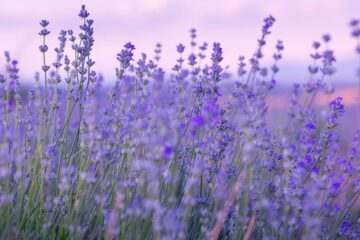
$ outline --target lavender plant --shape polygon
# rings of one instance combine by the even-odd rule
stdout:
[[[238,72],[230,96],[224,95],[223,86],[228,73],[222,65],[223,55],[220,43],[213,43],[211,55],[207,58],[208,43],[198,44],[196,30],[192,28],[190,45],[179,44],[176,48],[179,56],[171,72],[166,74],[160,66],[161,44],[156,44],[154,59],[142,52],[140,60],[134,61],[135,45],[127,42],[116,56],[118,64],[115,83],[105,101],[101,94],[102,75],[96,72],[95,62],[92,58],[93,38],[93,21],[83,5],[79,15],[81,20],[80,31],[77,35],[73,30],[61,30],[55,60],[50,64],[47,44],[49,21],[42,20],[39,34],[43,41],[39,49],[43,59],[40,73],[35,74],[36,86],[25,96],[20,91],[18,62],[5,53],[6,71],[0,78],[0,231],[1,239],[256,239],[360,239],[359,183],[360,179],[360,130],[356,132],[347,156],[342,154],[337,126],[345,110],[341,98],[333,99],[322,113],[312,105],[319,91],[332,94],[328,87],[328,78],[334,73],[335,54],[329,47],[331,35],[323,35],[323,43],[314,42],[308,82],[304,85],[294,84],[285,127],[275,130],[269,128],[266,117],[268,112],[267,98],[276,84],[277,75],[284,48],[282,40],[277,42],[273,56],[273,64],[267,68],[262,62],[264,49],[275,20],[272,16],[265,18],[256,50],[248,62],[241,55]],[[359,40],[359,20],[352,20],[352,36]]]

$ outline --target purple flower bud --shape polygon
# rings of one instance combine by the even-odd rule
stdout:
[[[314,66],[309,65],[311,66],[308,67],[308,72],[309,70],[310,74],[316,74],[318,71],[318,67]]]
[[[342,103],[342,99],[343,98],[339,97],[334,100],[330,102],[329,106],[330,110],[330,115],[328,118],[328,128],[330,128],[331,129],[336,127],[337,125],[337,121],[344,113],[344,107]]]
[[[44,28],[48,26],[49,22],[46,20],[42,20],[40,23],[40,25]]]
[[[194,66],[197,62],[196,61],[196,55],[194,54],[190,54],[188,58],[189,64],[190,66]]]
[[[5,57],[7,62],[10,62],[10,58],[11,60],[10,55],[9,51],[5,51],[4,54]]]
[[[275,66],[277,65],[273,65],[272,64],[271,69],[273,73],[277,73],[279,71],[279,67]]]
[[[173,151],[172,147],[168,146],[165,146],[164,151],[164,155],[168,156],[171,155],[171,154]]]
[[[46,29],[42,29],[39,33],[39,35],[44,36],[49,35],[47,34],[51,34],[49,33],[51,32]]]
[[[39,48],[40,52],[44,53],[47,52],[48,48],[48,46],[46,45],[43,45],[39,46]]]
[[[282,41],[280,40],[278,40],[276,46],[277,51],[279,51],[279,52],[284,50],[284,46]]]
[[[180,45],[177,45],[177,52],[179,53],[183,53],[185,48],[186,47],[182,44],[178,44]]]
[[[42,65],[42,69],[45,73],[46,72],[50,69],[50,66],[44,65],[43,67]]]
[[[207,42],[204,42],[203,45],[202,44],[199,48],[201,51],[205,51],[206,50],[208,45]]]
[[[351,33],[351,35],[355,38],[359,38],[360,36],[360,28],[356,29],[354,29]]]
[[[269,15],[268,17],[264,19],[264,24],[262,29],[263,35],[267,35],[271,33],[270,31],[269,31],[271,27],[275,21],[275,18],[273,16]]]
[[[348,221],[344,221],[341,225],[339,234],[341,235],[343,233],[348,229],[351,227],[351,223]]]
[[[81,68],[80,66],[78,70],[79,74],[84,75],[87,73],[87,69],[86,68],[81,66]]]
[[[312,46],[314,49],[318,49],[321,45],[320,42],[316,41],[314,41],[312,45]]]
[[[61,36],[57,38],[59,39],[58,40],[63,43],[66,42],[66,37],[62,36]]]
[[[282,54],[275,54],[277,53],[273,54],[273,59],[276,60],[280,60],[282,58]]]
[[[267,75],[267,69],[265,68],[261,68],[260,70],[260,74],[262,77],[266,77]]]
[[[67,55],[65,55],[64,60],[65,65],[69,65],[70,63],[70,61]]]
[[[334,190],[338,190],[339,189],[341,185],[340,182],[334,182],[332,185],[332,186]]]
[[[263,39],[258,39],[258,45],[260,46],[264,46],[266,43],[267,42]]]
[[[5,75],[0,74],[0,83],[4,83],[6,80],[7,79],[3,76]]]
[[[330,34],[324,34],[322,37],[323,41],[326,42],[326,43],[331,41],[331,37]]]
[[[88,17],[90,15],[88,11],[86,10],[85,5],[82,5],[79,15],[79,17],[83,18],[84,19]]]
[[[72,36],[68,39],[72,42],[75,42],[76,38],[75,36]]]
[[[93,66],[95,63],[96,62],[91,59],[89,59],[86,63],[89,67]]]
[[[359,19],[352,19],[350,22],[350,26],[353,27],[357,27],[359,25],[360,21]]]
[[[217,64],[221,62],[223,60],[222,53],[222,49],[220,45],[220,43],[215,42],[213,45],[213,52],[211,56],[211,61],[212,59],[213,64]]]
[[[196,116],[192,118],[192,122],[195,128],[201,127],[203,124],[204,126],[205,120],[203,117],[204,116],[199,115],[197,116]]]
[[[314,53],[316,54],[310,54],[310,57],[314,59],[315,60],[321,59],[322,56],[318,53]]]
[[[78,60],[72,62],[72,66],[75,68],[78,68],[80,66],[81,62]]]
[[[194,36],[194,33],[195,35],[197,30],[195,28],[191,28],[190,31],[191,34],[193,38],[197,36]]]
[[[135,46],[130,42],[129,42],[125,44],[124,47],[129,50],[135,50]]]
[[[133,52],[132,52],[135,48],[136,47],[129,42],[124,45],[125,50],[124,48],[118,55],[117,53],[117,59],[120,63],[122,67],[123,68],[125,69],[129,67],[130,65],[130,63],[133,59]]]

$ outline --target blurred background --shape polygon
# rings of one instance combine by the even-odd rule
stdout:
[[[81,4],[85,4],[94,20],[95,36],[94,58],[96,62],[96,69],[104,74],[106,83],[111,83],[114,78],[114,70],[117,65],[116,58],[116,53],[120,51],[124,43],[131,41],[136,45],[136,58],[144,51],[153,57],[153,49],[158,42],[164,46],[160,63],[164,68],[169,70],[174,65],[177,57],[176,45],[181,42],[185,44],[189,43],[189,29],[193,27],[198,30],[198,39],[199,43],[206,41],[210,44],[214,41],[221,42],[224,52],[224,64],[229,66],[231,71],[236,71],[239,55],[250,56],[255,49],[261,29],[263,18],[271,14],[277,19],[265,51],[266,60],[270,63],[276,40],[280,39],[284,41],[285,47],[284,58],[280,65],[281,69],[278,79],[279,84],[288,85],[297,82],[304,82],[308,79],[307,66],[311,62],[309,54],[312,50],[311,45],[314,40],[319,40],[324,33],[330,33],[333,39],[330,45],[335,51],[337,59],[337,72],[333,78],[334,83],[342,86],[356,84],[355,69],[358,62],[354,53],[355,41],[351,39],[348,24],[351,18],[359,17],[360,7],[359,0],[198,0],[99,0],[85,1],[63,0],[59,1],[39,0],[0,0],[0,30],[1,34],[0,51],[9,50],[14,58],[19,60],[21,69],[20,73],[23,80],[32,81],[35,71],[39,70],[41,65],[41,55],[38,50],[41,39],[38,33],[40,28],[39,22],[42,18],[50,21],[49,48],[54,49],[57,45],[57,35],[61,29],[72,29],[77,30],[80,22],[78,14]],[[0,57],[1,70],[3,70],[4,58]],[[49,57],[54,60],[54,54]]]

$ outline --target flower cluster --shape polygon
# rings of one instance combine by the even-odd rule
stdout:
[[[273,16],[265,17],[257,47],[247,62],[244,56],[239,57],[237,76],[232,76],[223,64],[223,48],[219,42],[198,44],[196,29],[190,29],[190,45],[178,44],[175,50],[180,54],[171,72],[166,73],[159,63],[162,46],[156,43],[153,59],[144,53],[135,61],[135,45],[127,42],[116,56],[118,63],[115,83],[106,97],[101,87],[102,75],[95,71],[96,65],[92,57],[94,38],[93,21],[84,5],[79,14],[81,22],[79,35],[72,30],[62,30],[58,36],[59,44],[55,49],[56,57],[52,64],[48,64],[48,48],[46,41],[50,34],[48,21],[42,19],[40,33],[43,43],[38,47],[43,58],[41,73],[35,75],[36,85],[26,95],[20,86],[18,62],[5,53],[6,69],[0,78],[0,239],[251,239],[360,239],[359,201],[360,191],[360,131],[356,132],[348,153],[344,154],[338,128],[344,109],[342,98],[336,98],[321,112],[313,104],[319,92],[334,93],[328,89],[329,79],[335,72],[335,53],[329,47],[332,38],[327,34],[323,36],[322,42],[314,41],[309,81],[303,85],[294,84],[285,126],[275,129],[270,126],[274,118],[269,110],[267,98],[275,86],[285,45],[280,39],[275,43],[271,66],[266,66],[263,60],[263,50],[275,21]],[[354,19],[351,23],[353,37],[359,39],[359,21]]]

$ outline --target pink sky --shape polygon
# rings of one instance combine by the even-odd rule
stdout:
[[[349,35],[348,23],[351,18],[360,16],[360,0],[217,0],[98,0],[86,1],[64,0],[59,1],[41,0],[0,0],[0,30],[1,34],[0,51],[9,50],[20,62],[22,76],[26,78],[32,77],[35,71],[39,69],[41,62],[41,56],[37,49],[41,40],[38,32],[40,28],[39,21],[44,18],[50,20],[50,49],[56,48],[57,44],[56,40],[58,32],[62,29],[77,29],[79,22],[77,15],[81,4],[85,3],[94,20],[95,36],[94,58],[97,63],[95,67],[106,75],[107,81],[111,81],[116,63],[115,56],[125,42],[131,41],[136,45],[137,57],[142,51],[152,55],[154,46],[158,42],[163,43],[163,51],[161,63],[165,68],[170,68],[175,62],[177,56],[175,46],[180,42],[189,43],[189,37],[188,31],[192,26],[198,29],[198,40],[208,42],[221,41],[224,51],[224,65],[230,65],[230,70],[236,70],[238,56],[242,54],[249,56],[256,47],[256,40],[259,36],[262,19],[271,13],[277,20],[273,29],[266,52],[266,57],[270,59],[276,39],[282,39],[285,44],[284,60],[280,65],[283,70],[279,76],[281,82],[306,81],[306,66],[310,61],[309,56],[312,41],[320,38],[323,33],[330,33],[333,38],[332,46],[335,50],[338,61],[338,71],[334,78],[335,83],[344,80],[356,83],[354,76],[357,62],[354,54],[355,42]],[[0,65],[4,65],[4,59],[0,57]]]

